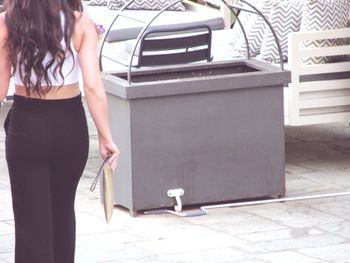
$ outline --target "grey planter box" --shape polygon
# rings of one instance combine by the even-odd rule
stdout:
[[[133,214],[140,210],[168,207],[176,205],[175,199],[167,196],[168,189],[184,188],[184,194],[181,198],[184,205],[220,202],[263,197],[276,197],[285,195],[283,85],[290,81],[290,73],[258,61],[241,61],[184,65],[147,70],[139,70],[133,73],[131,86],[126,80],[126,73],[107,73],[102,76],[107,94],[111,127],[113,136],[121,151],[120,161],[116,171],[115,183],[116,187],[115,204],[125,207]]]

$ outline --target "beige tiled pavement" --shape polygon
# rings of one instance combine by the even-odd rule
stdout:
[[[98,156],[96,132],[88,116],[90,127],[90,154],[87,166],[79,186],[76,202],[77,222],[77,236],[76,263],[203,263],[287,263],[350,262],[350,196],[338,197],[233,208],[211,209],[206,216],[181,218],[170,215],[140,215],[132,218],[127,211],[116,208],[110,226],[105,223],[99,200],[99,191],[90,192],[89,187],[100,161]],[[347,122],[331,124],[299,127],[286,127],[286,162],[287,196],[295,196],[346,191],[350,190],[350,128]],[[4,134],[2,123],[11,103],[6,101],[0,110],[0,263],[13,262],[14,234],[10,189],[4,153]]]

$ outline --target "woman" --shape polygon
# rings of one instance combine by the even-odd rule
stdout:
[[[74,263],[75,233],[74,201],[77,185],[85,166],[88,154],[88,131],[78,83],[79,72],[82,73],[84,90],[88,107],[97,128],[101,155],[103,159],[110,157],[109,162],[114,170],[120,152],[113,142],[108,122],[106,98],[102,83],[99,76],[98,61],[96,53],[97,37],[94,24],[82,11],[81,0],[5,0],[5,12],[0,15],[0,101],[6,97],[11,76],[15,84],[14,102],[5,122],[6,138],[6,156],[10,177],[15,222],[16,240],[15,263]]]

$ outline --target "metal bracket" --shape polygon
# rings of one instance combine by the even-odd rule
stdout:
[[[172,198],[173,196],[176,200],[176,206],[175,204],[174,208],[176,212],[181,212],[182,210],[182,205],[181,196],[185,195],[184,194],[184,190],[181,188],[177,189],[174,189],[168,190],[167,195]]]
[[[181,198],[184,194],[184,189],[180,188],[178,189],[172,189],[168,190],[167,195],[172,198],[174,197],[176,200],[176,204],[174,207],[174,211],[166,209],[157,209],[146,211],[143,213],[146,214],[151,215],[168,213],[171,214],[181,217],[189,217],[205,215],[208,213],[206,210],[199,209],[195,209],[184,211],[182,211],[182,203]]]

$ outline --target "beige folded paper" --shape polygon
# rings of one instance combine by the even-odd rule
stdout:
[[[103,175],[101,185],[101,189],[102,201],[104,208],[105,216],[107,223],[109,223],[111,219],[113,214],[114,200],[114,189],[113,172],[111,167],[107,161],[104,165],[103,170]]]
[[[90,191],[94,191],[96,187],[99,177],[102,175],[100,186],[101,186],[101,201],[103,205],[105,214],[105,216],[107,223],[109,223],[111,219],[113,214],[114,200],[114,188],[113,171],[111,167],[108,162],[108,157],[102,164],[90,188]]]

